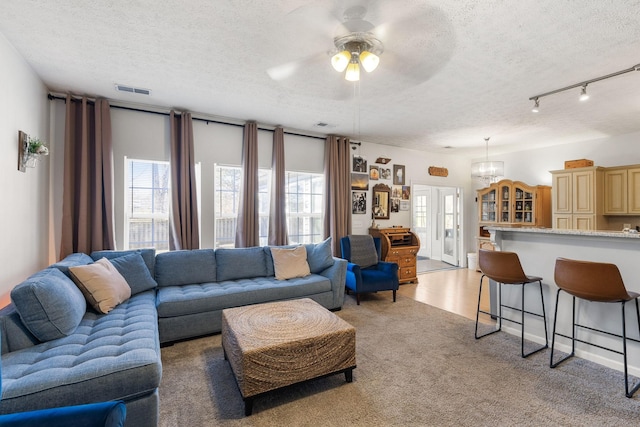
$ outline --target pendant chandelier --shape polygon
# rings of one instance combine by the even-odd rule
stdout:
[[[485,138],[486,156],[484,161],[471,163],[471,177],[476,178],[483,182],[483,184],[487,186],[501,179],[504,175],[504,161],[489,161],[488,152],[488,144],[490,137]]]

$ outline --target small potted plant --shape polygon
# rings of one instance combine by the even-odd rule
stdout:
[[[40,160],[40,156],[45,156],[49,154],[48,148],[43,141],[38,138],[33,138],[27,135],[25,146],[23,161],[24,165],[32,168],[36,166],[38,161]]]

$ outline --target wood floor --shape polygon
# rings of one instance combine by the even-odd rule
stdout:
[[[398,290],[399,294],[462,316],[475,320],[477,307],[479,283],[481,273],[464,268],[449,270],[442,270],[418,274],[418,284],[402,284]],[[481,301],[481,308],[488,312],[489,304],[489,294],[486,286],[483,290],[483,297]],[[481,315],[481,320],[487,323],[491,323],[489,316]]]

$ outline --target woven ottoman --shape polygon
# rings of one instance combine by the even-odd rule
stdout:
[[[355,354],[355,328],[311,299],[304,299],[258,304],[222,310],[222,344],[225,358],[229,361],[245,404],[245,415],[251,415],[254,397],[285,386],[320,377],[344,372],[347,383],[352,381],[352,370],[356,367]]]

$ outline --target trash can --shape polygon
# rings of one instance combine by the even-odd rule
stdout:
[[[467,254],[468,264],[468,269],[473,270],[477,270],[478,264],[478,262],[477,253],[469,253]]]

